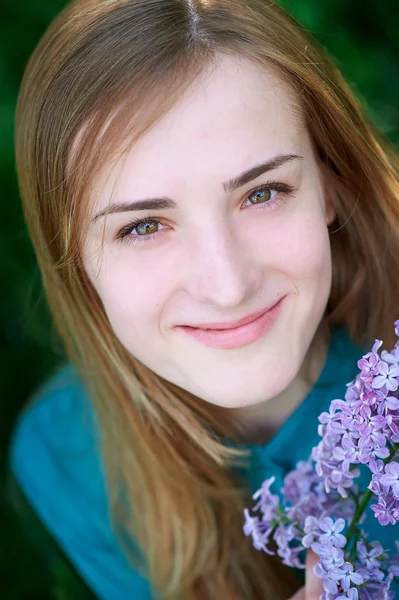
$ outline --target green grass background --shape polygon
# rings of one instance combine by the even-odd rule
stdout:
[[[47,540],[39,524],[19,503],[19,513],[27,515],[24,528],[10,506],[10,493],[6,492],[7,450],[11,431],[18,413],[31,392],[61,358],[54,345],[54,338],[40,283],[40,277],[23,220],[14,164],[13,127],[15,105],[19,84],[27,59],[50,21],[65,4],[64,0],[2,0],[0,12],[0,180],[1,184],[0,251],[0,346],[1,384],[0,447],[0,597],[7,600],[37,599],[76,600],[88,598],[89,594],[66,560],[48,543],[46,555],[38,549],[40,539]],[[395,144],[399,142],[399,3],[395,0],[283,0],[283,4],[330,52],[357,94],[362,96],[375,123]]]

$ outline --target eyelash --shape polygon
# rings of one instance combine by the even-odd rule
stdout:
[[[271,199],[260,204],[255,204],[251,205],[261,208],[272,209],[276,206],[287,202],[289,198],[293,196],[294,188],[290,185],[279,182],[270,181],[258,186],[249,192],[246,197],[245,201],[249,199],[254,194],[265,191],[277,191],[281,193]],[[124,227],[117,233],[116,238],[117,242],[138,244],[147,243],[154,240],[158,235],[162,235],[162,230],[146,235],[131,235],[132,231],[141,224],[152,223],[156,223],[162,225],[162,220],[156,217],[149,217],[144,219],[137,218]]]

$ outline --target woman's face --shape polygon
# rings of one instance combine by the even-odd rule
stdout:
[[[99,294],[114,331],[131,354],[157,374],[208,402],[230,408],[256,404],[279,394],[295,379],[324,313],[331,288],[331,255],[327,226],[334,218],[333,211],[326,208],[321,177],[305,126],[296,119],[293,95],[271,70],[266,72],[248,60],[221,56],[217,68],[198,79],[174,108],[136,143],[122,164],[109,166],[110,175],[100,192],[93,197],[84,260],[89,277]],[[277,308],[249,325],[223,332],[202,331],[204,327],[220,328],[277,304]],[[277,158],[284,157],[268,171],[261,168],[238,181],[241,174]],[[151,198],[156,208],[144,208]]]

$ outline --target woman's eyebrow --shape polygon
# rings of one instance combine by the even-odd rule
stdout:
[[[223,188],[226,193],[233,191],[255,179],[264,173],[275,169],[290,161],[304,158],[296,154],[287,154],[285,155],[279,155],[261,164],[257,165],[242,173],[237,177],[223,183]],[[177,207],[176,201],[163,196],[162,198],[152,198],[124,203],[120,203],[112,204],[98,214],[93,218],[93,222],[102,217],[109,214],[114,213],[147,210],[160,210],[173,208]]]

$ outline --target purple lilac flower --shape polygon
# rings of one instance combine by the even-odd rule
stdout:
[[[337,489],[341,496],[347,497],[347,490],[353,486],[353,465],[360,463],[366,464],[377,458],[387,459],[389,455],[389,444],[399,442],[399,432],[397,423],[399,419],[399,393],[395,393],[399,387],[399,344],[390,353],[384,352],[384,361],[377,352],[382,344],[382,340],[376,340],[370,352],[366,353],[358,363],[361,372],[349,385],[344,400],[334,399],[331,403],[329,412],[322,413],[319,418],[320,423],[319,430],[322,440],[313,451],[312,456],[316,463],[316,471],[324,480],[327,493],[332,489]]]
[[[259,498],[258,503],[254,506],[253,510],[255,511],[259,509],[261,511],[262,515],[264,521],[271,522],[276,516],[276,510],[279,504],[279,499],[278,495],[272,494],[270,491],[270,487],[273,483],[275,481],[275,477],[272,477],[264,481],[260,489],[253,495],[253,499],[255,500]]]
[[[281,523],[277,528],[273,536],[278,548],[277,553],[282,559],[283,564],[298,568],[303,568],[304,564],[300,560],[298,555],[304,550],[300,545],[294,546],[290,546],[290,542],[298,539],[298,533],[296,529],[293,525],[285,525]]]
[[[385,350],[384,349],[381,353],[381,358],[387,363],[389,363],[395,366],[399,366],[399,346],[396,346],[390,353]]]
[[[384,361],[379,361],[378,367],[380,375],[376,376],[372,382],[372,386],[376,389],[381,389],[384,385],[386,389],[392,391],[396,391],[399,386],[397,380],[398,375],[399,376],[399,365],[393,365],[391,366]]]
[[[352,584],[359,585],[363,583],[364,579],[361,573],[359,573],[349,561],[344,561],[344,551],[336,546],[336,537],[332,536],[329,538],[320,538],[319,542],[313,543],[311,547],[320,557],[319,563],[314,567],[314,574],[322,580],[324,590],[328,594],[332,594],[335,599],[343,594],[347,594],[351,588]],[[329,529],[333,528],[334,523],[329,523]],[[341,524],[337,521],[335,526],[340,528]]]
[[[244,534],[248,536],[251,535],[254,547],[258,550],[262,550],[268,554],[272,555],[274,552],[270,550],[267,546],[272,529],[269,524],[264,522],[256,516],[254,517],[250,516],[248,509],[244,509],[245,523],[243,528]]]
[[[301,541],[302,545],[306,548],[310,548],[313,543],[317,540],[320,534],[319,520],[312,516],[307,516],[305,520],[304,530],[305,534]]]
[[[353,588],[352,588],[342,593],[342,594],[336,597],[336,600],[348,600],[346,599],[354,600],[358,600],[359,597],[357,589]]]
[[[390,486],[394,498],[399,500],[399,463],[392,462],[385,465],[385,473],[381,476],[380,481],[381,485]]]
[[[269,490],[275,478],[268,478],[252,498],[258,501],[253,510],[261,511],[261,518],[251,516],[245,508],[244,534],[252,536],[255,547],[271,554],[268,544],[271,537],[277,545],[277,553],[286,565],[304,569],[304,550],[310,547],[319,554],[319,562],[313,570],[322,581],[324,592],[321,600],[392,600],[395,594],[389,589],[394,576],[399,576],[399,542],[396,555],[390,557],[378,542],[368,542],[366,534],[359,528],[366,516],[364,511],[354,519],[356,506],[365,505],[373,493],[377,501],[369,506],[382,526],[399,522],[399,338],[392,351],[379,350],[383,342],[377,339],[369,352],[358,361],[360,372],[347,386],[344,399],[333,399],[327,412],[320,413],[318,431],[322,441],[313,449],[310,460],[299,462],[296,468],[285,477],[281,500]],[[367,490],[360,491],[356,480],[361,471],[355,466],[361,462],[370,468],[371,480]],[[399,319],[395,323],[395,334],[399,337]]]
[[[380,483],[381,478],[384,472],[384,464],[382,460],[376,460],[372,459],[368,466],[373,475],[370,483],[368,487],[374,494],[378,495],[382,493],[387,494],[389,491],[389,486],[385,486]]]
[[[368,487],[378,497],[378,503],[370,506],[379,522],[383,526],[394,523],[399,520],[399,499],[398,495],[399,487],[398,475],[399,471],[399,464],[396,462],[391,462],[385,465],[380,461],[375,461],[369,465],[372,474],[372,479]]]
[[[342,462],[346,469],[349,470],[350,464],[367,463],[373,454],[372,439],[368,436],[361,437],[356,439],[346,434],[342,435],[341,445],[333,448],[333,457]]]
[[[385,411],[387,413],[388,410],[391,410],[396,411],[399,407],[399,399],[393,396],[387,396],[385,399],[380,402],[379,407],[380,411],[379,412]]]
[[[399,542],[395,539],[396,552],[395,554],[391,556],[389,562],[390,562],[389,571],[389,572],[393,574],[393,576],[398,577],[399,575]]]
[[[361,439],[365,436],[369,436],[371,441],[374,439],[373,436],[382,435],[378,433],[387,423],[387,419],[381,414],[374,414],[370,406],[368,405],[363,405],[360,410],[360,414],[362,419],[362,423],[359,426],[358,430],[362,437]]]
[[[381,566],[381,562],[377,559],[384,555],[384,549],[379,542],[373,542],[368,550],[363,542],[359,542],[357,545],[357,556],[359,561],[366,569],[370,571],[379,570]]]
[[[340,574],[340,583],[342,587],[345,592],[349,591],[352,584],[359,585],[363,582],[363,577],[359,573],[355,571],[353,566],[350,562],[346,562],[340,567],[339,571],[342,573],[342,577]]]
[[[361,370],[361,376],[364,381],[372,381],[373,377],[378,374],[378,365],[379,359],[376,353],[372,352],[369,357],[364,357],[357,362],[358,366]]]
[[[374,511],[376,517],[381,525],[395,524],[395,519],[392,513],[393,508],[392,502],[387,501],[384,497],[380,496],[378,504],[373,504],[369,507]]]
[[[342,547],[346,544],[346,540],[345,536],[340,533],[344,528],[345,524],[344,519],[340,518],[335,522],[329,517],[325,517],[319,521],[319,527],[324,533],[321,534],[319,538],[320,541],[329,540],[337,547]]]
[[[316,543],[313,549],[317,548],[321,557],[321,563],[323,567],[327,572],[338,569],[343,565],[345,561],[345,557],[343,549],[335,546],[331,543],[324,543],[318,544]]]

